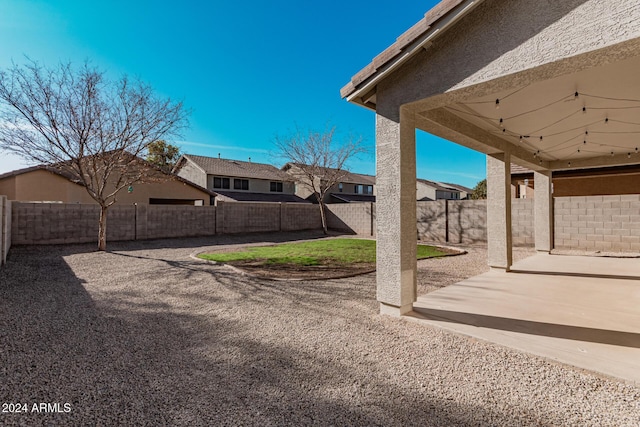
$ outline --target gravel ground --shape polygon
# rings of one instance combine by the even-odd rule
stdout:
[[[638,426],[640,422],[640,388],[579,371],[532,356],[413,322],[378,316],[375,298],[375,274],[329,281],[277,282],[251,279],[231,273],[227,268],[194,261],[189,255],[215,245],[244,243],[242,237],[111,243],[109,253],[91,252],[91,245],[12,248],[7,267],[0,271],[0,402],[28,403],[28,413],[0,414],[0,425],[418,425],[423,426],[462,425],[582,425]],[[425,292],[485,270],[486,249],[474,246],[467,255],[420,262],[420,291]],[[33,403],[71,403],[69,413],[31,413]],[[251,236],[258,240],[281,240],[292,236]]]

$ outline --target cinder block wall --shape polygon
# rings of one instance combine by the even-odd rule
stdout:
[[[349,203],[331,204],[327,205],[327,220],[328,228],[335,230],[369,236],[375,236],[375,203],[364,202],[358,203]]]
[[[565,249],[596,250],[620,252],[640,252],[640,195],[612,195],[605,196],[561,197],[554,199],[555,225],[555,247]]]
[[[281,231],[290,231],[322,228],[321,216],[318,205],[302,203],[282,203],[280,215]]]
[[[217,221],[223,218],[222,228],[221,232],[227,234],[240,233],[265,232],[280,231],[280,203],[230,202],[218,203],[217,208],[221,211]],[[218,229],[220,232],[220,224]]]
[[[445,200],[439,200],[437,201],[421,201],[417,202],[417,235],[419,239],[437,242],[446,242],[446,204]]]
[[[146,238],[150,239],[163,238],[207,236],[216,235],[216,206],[170,206],[150,205],[146,207],[146,236],[138,236],[137,239]],[[138,208],[138,221],[144,220],[144,214]]]
[[[461,201],[449,201],[448,215],[449,243],[475,243],[487,241],[487,231],[486,227],[487,221],[487,207],[486,200],[465,200]]]
[[[11,221],[12,217],[11,210],[11,201],[8,200],[6,196],[0,196],[0,266],[6,263],[8,252],[11,246]]]
[[[535,244],[534,229],[534,213],[533,199],[512,199],[512,230],[513,246],[532,246]],[[484,201],[486,207],[486,201]]]

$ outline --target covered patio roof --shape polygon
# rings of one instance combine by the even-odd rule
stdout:
[[[348,101],[373,110],[376,114],[378,268],[377,273],[378,299],[382,313],[400,315],[412,311],[416,300],[415,230],[416,128],[487,154],[487,229],[489,266],[509,272],[512,266],[511,205],[511,162],[533,170],[535,183],[534,212],[535,246],[538,251],[549,253],[553,248],[554,223],[552,181],[553,171],[640,164],[640,118],[640,81],[637,77],[640,61],[640,6],[636,0],[605,2],[597,0],[571,0],[541,4],[527,0],[444,0],[427,13],[422,19],[350,80],[340,93]]]

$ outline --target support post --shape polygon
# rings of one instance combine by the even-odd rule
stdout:
[[[535,247],[536,251],[549,253],[553,248],[554,244],[553,217],[552,172],[548,171],[540,172],[534,171],[534,213]]]
[[[416,223],[416,165],[415,142],[415,118],[412,112],[404,110],[381,113],[379,108],[376,120],[377,176],[376,180],[377,194],[376,213],[377,255],[377,298],[380,303],[380,314],[399,316],[412,310],[416,300],[417,272],[416,249],[417,242]]]
[[[508,151],[504,153],[487,155],[487,228],[488,250],[488,263],[490,267],[502,269],[509,271],[512,264],[512,235],[511,212],[511,188],[510,155]]]

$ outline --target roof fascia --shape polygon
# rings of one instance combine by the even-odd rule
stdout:
[[[484,0],[466,0],[436,22],[420,37],[414,42],[412,47],[398,56],[398,58],[390,62],[385,66],[381,68],[382,71],[374,73],[365,84],[359,88],[357,88],[350,94],[345,97],[347,101],[361,105],[372,110],[371,104],[360,98],[367,94],[367,98],[371,98],[371,92],[377,84],[423,49],[427,49],[431,43],[433,39],[469,13]]]

